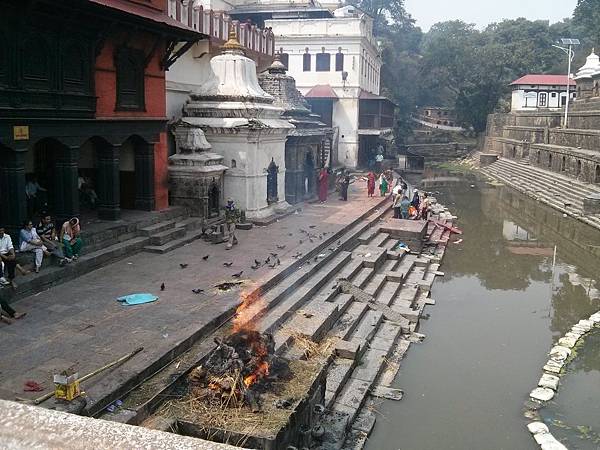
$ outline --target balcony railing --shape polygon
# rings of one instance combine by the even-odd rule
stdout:
[[[385,116],[374,114],[359,114],[359,129],[374,129],[393,128],[393,117],[389,116]]]
[[[169,16],[201,33],[208,35],[211,39],[225,42],[228,38],[229,30],[234,26],[240,44],[248,50],[265,55],[273,56],[275,49],[274,33],[269,29],[260,29],[256,25],[249,23],[241,23],[230,18],[226,13],[209,10],[205,10],[201,5],[197,6],[193,6],[193,0],[168,0],[168,12]]]

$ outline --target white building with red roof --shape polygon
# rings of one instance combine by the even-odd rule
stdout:
[[[528,74],[514,81],[510,85],[512,88],[512,95],[511,110],[516,111],[558,109],[565,105],[567,96],[567,82],[569,85],[571,99],[576,98],[576,81],[563,75]]]

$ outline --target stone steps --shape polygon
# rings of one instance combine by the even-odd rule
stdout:
[[[353,284],[359,288],[364,289],[374,275],[375,271],[373,268],[363,267],[353,280]]]
[[[175,228],[176,220],[170,220],[156,223],[146,227],[140,229],[139,231],[142,236],[151,236],[165,231],[171,229]]]
[[[167,243],[183,238],[187,231],[184,227],[173,227],[152,235],[150,237],[150,242],[151,246],[162,246]]]
[[[189,233],[184,233],[183,236],[176,239],[171,240],[161,245],[148,245],[143,247],[143,251],[151,253],[164,254],[181,247],[189,243],[202,237],[202,230],[195,230]]]
[[[493,169],[500,168],[505,169],[507,175],[521,175],[526,177],[530,180],[534,180],[536,184],[543,181],[545,186],[554,187],[559,187],[565,191],[577,195],[587,195],[600,192],[600,189],[590,184],[580,182],[574,179],[553,171],[549,171],[529,165],[525,166],[507,159],[501,159],[487,168]]]
[[[276,328],[282,324],[325,284],[329,280],[350,260],[351,256],[350,252],[342,252],[336,256],[315,274],[295,289],[294,292],[279,301],[276,306],[272,306],[269,310],[260,320],[260,327],[261,331],[274,333]]]

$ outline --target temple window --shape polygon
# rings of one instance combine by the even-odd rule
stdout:
[[[344,69],[344,55],[342,52],[341,46],[338,50],[338,52],[335,57],[335,70],[338,71],[343,71]]]
[[[116,94],[117,92],[116,107],[117,110],[132,110],[141,111],[145,110],[144,79],[144,74],[145,70],[144,63],[144,55],[142,51],[126,47],[122,47],[116,51],[115,57],[116,77]]]
[[[331,62],[330,54],[323,51],[324,52],[316,54],[316,71],[319,72],[323,72],[330,71],[330,60]]]
[[[310,71],[311,69],[311,56],[307,47],[305,50],[305,54],[303,54],[303,71]]]

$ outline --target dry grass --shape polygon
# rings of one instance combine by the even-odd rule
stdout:
[[[251,435],[267,437],[276,435],[288,422],[291,414],[300,402],[307,394],[310,387],[322,367],[318,362],[296,360],[290,362],[291,379],[274,382],[268,392],[261,394],[261,411],[257,413],[252,412],[251,408],[244,405],[240,406],[234,397],[227,398],[220,404],[211,404],[205,401],[194,398],[192,394],[180,399],[167,401],[159,411],[160,415],[198,424],[208,432],[212,429],[223,429],[247,436]],[[276,407],[276,402],[283,399],[287,400],[293,405],[288,409],[281,409]],[[228,380],[239,384],[239,380]]]

